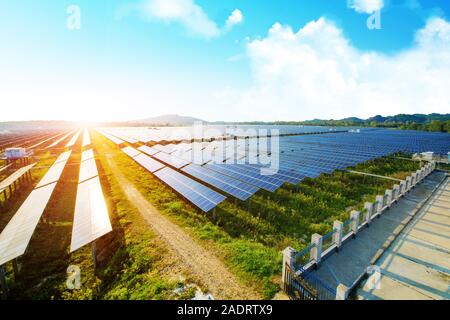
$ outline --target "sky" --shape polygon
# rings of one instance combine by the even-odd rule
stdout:
[[[278,120],[335,119],[354,116],[364,118],[376,115],[392,115],[400,113],[450,113],[450,4],[448,0],[124,0],[39,0],[0,1],[0,121],[37,120],[117,121],[139,119],[166,114],[190,115],[209,121],[273,121]]]

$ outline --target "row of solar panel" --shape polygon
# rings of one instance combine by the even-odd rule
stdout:
[[[82,152],[80,167],[77,191],[71,242],[70,253],[94,241],[100,237],[112,231],[112,227],[110,221],[107,207],[102,190],[94,155],[93,148]],[[90,140],[88,131],[85,131],[83,139],[85,142]]]
[[[210,211],[226,198],[225,196],[178,172],[171,168],[167,167],[160,162],[155,160],[142,152],[131,147],[126,147],[122,149],[122,151],[143,167],[153,174],[186,199],[204,212]]]
[[[4,229],[0,235],[0,266],[22,255],[26,249],[33,233],[41,217],[66,164],[72,152],[68,151],[59,156],[54,163],[27,198]]]
[[[264,181],[257,179],[252,179],[253,183],[247,179],[244,183],[245,176],[239,175],[232,171],[228,172],[228,174],[224,175],[216,170],[193,164],[183,159],[161,151],[154,147],[142,146],[137,149],[174,168],[178,169],[194,178],[233,196],[241,200],[247,200],[252,195],[261,187],[265,186]],[[270,190],[272,190],[274,186],[270,186]]]
[[[69,159],[72,151],[67,151],[60,155],[39,182],[9,222],[0,235],[0,266],[20,256],[24,253],[42,215]],[[71,246],[71,252],[107,233],[112,230],[106,205],[103,195],[94,157],[93,150],[91,149],[83,152],[81,159],[79,182],[76,200]],[[13,176],[16,178],[33,167],[34,163],[17,171]],[[89,132],[84,130],[83,145],[90,144]],[[68,144],[73,146],[79,135],[75,134]]]

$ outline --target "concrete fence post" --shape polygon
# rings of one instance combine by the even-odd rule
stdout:
[[[403,179],[400,183],[400,190],[399,197],[403,196],[405,194],[406,190],[406,181],[404,180]]]
[[[287,279],[286,268],[286,264],[292,271],[294,268],[294,259],[296,251],[292,247],[288,247],[283,250],[283,256],[282,275],[282,284],[284,288],[286,284],[285,281]]]
[[[349,291],[347,287],[341,283],[337,286],[336,291],[336,300],[345,300],[349,297],[348,296]]]
[[[409,175],[406,179],[405,192],[406,193],[410,190],[411,184],[411,178]]]
[[[351,210],[350,216],[352,220],[351,224],[351,228],[354,236],[358,233],[359,220],[360,216],[360,211],[353,210],[352,212]]]
[[[411,178],[411,187],[414,188],[417,183],[417,175],[414,171],[414,173],[412,173]]]
[[[386,202],[387,206],[390,207],[392,203],[393,199],[393,190],[389,189],[388,188],[385,192]]]
[[[374,203],[370,202],[365,202],[364,207],[366,210],[365,221],[367,222],[367,226],[369,226],[371,222],[373,213],[374,205]]]
[[[333,234],[333,242],[336,246],[337,250],[341,247],[343,235],[343,222],[335,220],[333,224],[334,233]]]
[[[384,196],[382,195],[377,195],[376,198],[377,205],[376,209],[376,213],[381,214],[381,213],[383,206]]]
[[[396,183],[393,187],[393,200],[396,201],[398,200],[399,196],[399,185],[397,184]]]
[[[316,265],[318,266],[321,260],[322,250],[322,236],[319,234],[313,234],[311,237],[311,244],[315,244],[314,245],[310,252],[310,259],[314,261],[315,261]]]
[[[422,180],[421,175],[422,171],[421,173],[421,170],[417,170],[416,173],[416,183],[418,183]]]

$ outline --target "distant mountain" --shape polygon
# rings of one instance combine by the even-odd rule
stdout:
[[[206,123],[206,121],[197,118],[186,116],[175,115],[177,114],[173,115],[164,115],[156,117],[149,118],[131,121],[129,122],[134,124],[157,125],[157,126],[164,125],[191,125],[195,123],[195,122],[199,122]]]
[[[417,130],[439,132],[450,132],[450,114],[439,114],[433,113],[428,115],[424,114],[400,114],[393,116],[386,116],[377,115],[366,120],[353,117],[337,120],[332,119],[330,120],[319,120],[317,119],[292,123],[292,122],[286,124],[316,125],[325,126],[350,126],[375,127],[396,128],[410,130]]]
[[[439,114],[433,113],[428,115],[424,114],[400,114],[393,116],[385,116],[377,115],[373,117],[366,119],[362,119],[355,117],[351,117],[338,120],[333,119],[327,120],[316,119],[312,120],[303,121],[300,123],[312,125],[316,124],[325,125],[350,125],[367,124],[374,123],[382,125],[383,124],[390,124],[394,123],[401,124],[413,123],[422,124],[427,124],[433,121],[446,121],[450,120],[450,114]]]
[[[433,113],[428,115],[424,114],[410,114],[412,115],[404,114],[399,114],[394,116],[390,116],[384,117],[379,115],[370,118],[366,120],[367,122],[386,123],[393,123],[391,122],[400,123],[405,123],[412,122],[416,123],[421,124],[429,123],[435,120],[442,121],[446,121],[450,120],[450,114],[439,114]]]

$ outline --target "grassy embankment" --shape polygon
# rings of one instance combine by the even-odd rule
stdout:
[[[376,195],[393,185],[394,181],[348,173],[336,172],[331,175],[322,175],[316,179],[306,179],[297,186],[287,185],[273,193],[261,191],[252,197],[250,203],[240,203],[236,205],[230,201],[223,202],[216,210],[216,221],[212,221],[212,216],[203,214],[179,198],[175,193],[120,151],[117,147],[100,135],[94,134],[100,154],[110,154],[130,181],[138,188],[144,197],[165,215],[181,226],[224,261],[241,280],[257,287],[266,298],[271,298],[278,289],[278,284],[281,272],[281,251],[287,246],[292,246],[300,250],[308,244],[311,234],[316,233],[323,234],[331,229],[334,219],[347,219],[351,209],[362,209],[363,201],[374,200]],[[404,178],[409,172],[418,169],[418,163],[401,159],[384,158],[356,166],[356,170]]]

